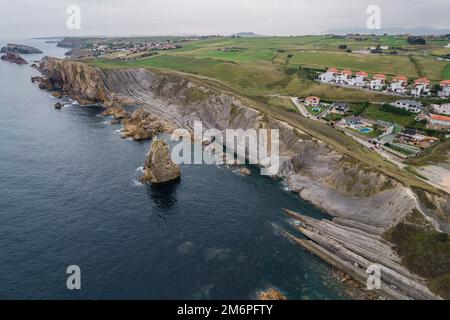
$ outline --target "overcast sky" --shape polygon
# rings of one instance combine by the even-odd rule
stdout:
[[[450,28],[450,0],[232,0],[38,0],[2,0],[0,6],[0,38],[72,35],[132,35],[229,34],[245,31],[268,35],[288,35],[317,34],[332,29],[365,29],[367,17],[366,10],[369,5],[377,5],[381,8],[382,28],[401,27],[407,28],[423,26],[438,28]],[[67,15],[65,10],[71,4],[80,6],[81,12],[81,30],[70,31],[66,26]]]

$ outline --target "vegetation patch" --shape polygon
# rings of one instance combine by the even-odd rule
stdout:
[[[402,259],[403,264],[411,271],[429,280],[431,290],[446,299],[450,299],[450,240],[447,234],[435,231],[434,229],[416,209],[411,212],[398,224],[385,233],[385,238],[395,245],[394,249]]]

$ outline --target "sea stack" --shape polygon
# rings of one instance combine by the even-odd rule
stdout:
[[[140,181],[144,183],[149,183],[155,185],[159,185],[179,180],[180,178],[180,169],[178,165],[174,163],[171,159],[169,146],[167,144],[164,140],[158,139],[156,138],[152,143],[151,149],[145,164],[144,169],[144,174],[141,178]]]

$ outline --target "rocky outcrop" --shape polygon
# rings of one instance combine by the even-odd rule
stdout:
[[[169,147],[165,141],[155,138],[152,143],[151,149],[144,167],[144,174],[140,181],[144,183],[148,183],[156,185],[160,185],[181,179],[180,178],[180,170],[179,166],[174,163],[171,159]]]
[[[27,54],[39,54],[43,53],[41,50],[30,46],[25,45],[13,44],[7,44],[7,46],[0,49],[1,54],[2,53],[8,53]]]
[[[269,289],[259,292],[258,297],[257,295],[257,300],[277,301],[282,300],[287,300],[286,296],[281,293],[281,292],[274,288],[269,288]]]
[[[29,63],[18,54],[16,53],[11,53],[9,52],[4,55],[1,56],[0,59],[5,61],[21,65],[27,64]]]

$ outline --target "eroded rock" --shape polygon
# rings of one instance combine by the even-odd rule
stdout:
[[[144,167],[144,174],[141,178],[140,181],[144,183],[150,183],[156,185],[168,183],[174,181],[180,180],[180,169],[178,165],[174,163],[171,159],[169,147],[165,141],[160,139],[155,139],[152,143],[151,149],[145,164]]]

